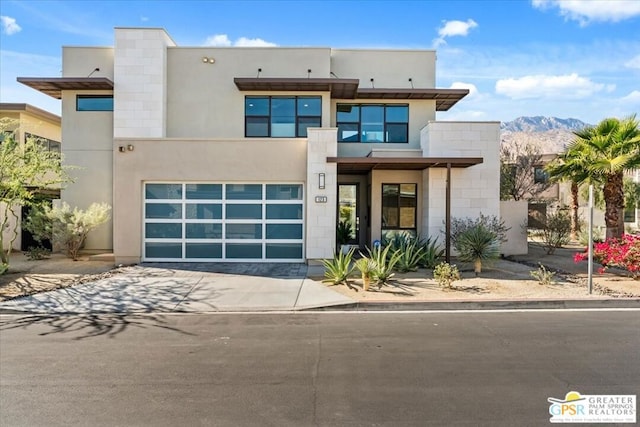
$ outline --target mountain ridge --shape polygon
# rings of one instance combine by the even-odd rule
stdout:
[[[531,144],[537,147],[542,154],[556,154],[565,151],[566,147],[575,139],[574,131],[581,129],[590,125],[575,118],[560,119],[562,118],[546,116],[521,116],[509,122],[501,122],[501,144],[510,145],[516,144],[521,145]]]
[[[522,132],[539,132],[553,130],[567,130],[571,131],[578,130],[590,125],[580,120],[573,118],[564,119],[551,116],[522,116],[510,121],[501,123],[501,131]]]

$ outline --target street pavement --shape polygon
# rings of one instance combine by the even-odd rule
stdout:
[[[174,426],[178,425],[241,426],[540,426],[549,424],[549,397],[562,398],[571,390],[584,394],[638,394],[640,379],[640,317],[637,311],[595,311],[388,313],[317,313],[301,312],[285,314],[170,314],[0,315],[0,426]]]

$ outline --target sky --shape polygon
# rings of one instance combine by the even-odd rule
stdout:
[[[381,1],[79,1],[58,1],[0,0],[0,102],[26,103],[60,114],[60,102],[16,82],[16,77],[57,77],[61,75],[62,46],[113,46],[113,27],[163,27],[179,46],[304,46],[344,48],[437,49],[436,88],[469,88],[470,94],[447,112],[438,112],[437,120],[492,120],[509,121],[521,116],[550,116],[579,119],[593,125],[607,117],[625,117],[640,112],[640,0]]]

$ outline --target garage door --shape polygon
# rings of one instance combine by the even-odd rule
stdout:
[[[143,257],[144,261],[249,261],[288,262],[303,261],[303,211],[303,185],[286,183],[278,184],[232,183],[145,183]]]

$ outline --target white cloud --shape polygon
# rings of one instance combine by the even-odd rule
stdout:
[[[496,93],[515,99],[547,98],[558,99],[579,99],[586,98],[597,92],[604,90],[611,91],[615,86],[596,83],[585,77],[581,77],[575,73],[555,76],[545,75],[534,75],[517,78],[502,79],[497,81],[495,87]]]
[[[241,37],[234,42],[233,43],[226,34],[218,34],[209,37],[206,39],[205,44],[207,46],[219,46],[226,47],[230,46],[245,47],[265,47],[278,46],[274,43],[268,42],[262,39],[258,38],[252,38]]]
[[[450,86],[451,89],[468,89],[469,91],[469,95],[467,95],[466,99],[468,99],[479,95],[478,89],[477,88],[474,84],[470,83],[460,82],[453,82]]]
[[[624,64],[625,66],[629,68],[640,69],[640,55],[638,55],[633,58],[632,58]]]
[[[579,22],[582,27],[592,22],[617,22],[635,17],[640,15],[640,2],[633,0],[532,0],[533,7],[544,10],[545,9],[557,7],[561,15],[568,19],[574,20]]]
[[[2,28],[2,32],[8,35],[12,35],[22,30],[23,29],[19,26],[14,18],[7,16],[0,16],[0,20]]]
[[[639,106],[640,106],[640,91],[636,90],[632,91],[632,92],[625,96],[620,99],[621,102],[631,104],[635,104]]]
[[[439,37],[435,39],[433,43],[434,47],[441,45],[446,43],[445,38],[455,36],[467,36],[470,30],[478,26],[478,24],[473,19],[468,19],[466,22],[457,20],[447,21],[443,21],[443,25],[438,29],[438,33]]]

